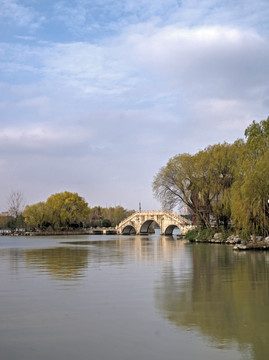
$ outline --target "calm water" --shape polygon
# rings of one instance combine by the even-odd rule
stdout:
[[[265,360],[269,354],[269,252],[236,253],[229,247],[221,245],[189,244],[181,240],[152,235],[148,236],[97,236],[38,238],[28,237],[0,237],[0,348],[1,360],[46,360],[50,359],[65,360],[138,360],[217,360],[245,359]]]

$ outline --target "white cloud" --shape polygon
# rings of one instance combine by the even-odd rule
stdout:
[[[6,21],[14,23],[17,26],[29,26],[33,28],[34,28],[38,27],[43,20],[42,17],[38,16],[36,12],[33,8],[28,7],[21,4],[17,1],[15,0],[1,0],[0,5],[0,19],[2,19],[2,21]]]
[[[182,28],[174,25],[161,28],[151,24],[127,27],[125,34],[98,44],[92,44],[81,42],[54,45],[31,48],[20,46],[11,47],[3,46],[6,61],[4,65],[11,72],[22,71],[40,77],[60,88],[61,86],[77,89],[80,96],[84,94],[88,95],[121,96],[130,90],[134,96],[134,89],[141,87],[145,89],[150,83],[155,83],[150,90],[155,98],[157,92],[171,92],[177,87],[184,88],[186,93],[208,94],[210,96],[252,96],[254,89],[259,95],[266,90],[269,78],[269,66],[267,60],[269,53],[269,42],[253,31],[243,31],[237,28],[219,27],[210,27]]]
[[[1,129],[0,134],[0,148],[7,153],[17,152],[18,154],[25,151],[27,152],[31,152],[36,155],[39,152],[54,155],[62,148],[64,148],[67,156],[70,156],[74,150],[74,146],[77,146],[86,141],[90,141],[92,135],[88,130],[86,134],[84,130],[77,127],[63,126],[54,126],[48,123],[49,124],[40,124],[28,126],[14,127],[6,127]],[[62,152],[60,156],[65,156]]]
[[[75,37],[61,42],[37,42],[23,35],[20,43],[1,44],[1,62],[0,136],[1,158],[0,167],[8,163],[2,188],[7,191],[8,187],[25,189],[29,197],[37,201],[39,192],[48,196],[53,192],[68,189],[81,192],[91,203],[91,195],[97,203],[120,203],[129,208],[135,207],[139,195],[145,207],[154,208],[156,203],[152,200],[150,187],[153,176],[169,157],[181,152],[193,152],[211,143],[227,140],[232,141],[243,134],[244,129],[250,121],[264,119],[268,107],[269,91],[268,38],[255,27],[245,27],[244,22],[228,21],[232,12],[239,14],[238,5],[232,5],[233,10],[223,7],[223,2],[183,0],[178,12],[171,14],[176,1],[150,3],[146,0],[122,2],[121,1],[95,1],[91,9],[88,1],[78,1],[76,9],[63,0],[51,19],[47,18],[47,23],[56,26],[61,10],[61,24],[65,24]],[[95,26],[102,32],[101,11],[95,21],[89,21],[91,13],[97,9],[114,14],[121,8],[121,14],[130,13],[117,23],[117,15],[103,18],[107,21],[106,31],[112,31],[94,39],[87,35]],[[34,24],[40,17],[37,12],[17,8],[17,14],[25,12],[23,24]],[[83,36],[79,37],[79,30],[83,25]],[[14,1],[5,2],[10,5],[20,4]],[[247,0],[245,7],[254,8]]]
[[[198,80],[204,79],[205,81],[212,80],[217,81],[216,75],[222,78],[226,78],[228,74],[236,75],[236,72],[240,74],[245,71],[247,66],[252,70],[256,70],[252,75],[258,78],[263,69],[257,69],[257,60],[265,67],[267,63],[264,56],[268,54],[269,43],[253,31],[244,32],[238,29],[231,28],[215,27],[187,28],[178,28],[174,26],[170,26],[161,29],[157,29],[154,33],[143,35],[141,34],[131,38],[133,58],[137,60],[141,63],[147,63],[150,68],[161,76],[176,78],[177,82],[188,84],[190,79],[195,78]],[[232,82],[231,76],[228,76]]]
[[[134,124],[143,123],[142,130],[150,124],[165,122],[187,125],[182,119],[197,120],[202,130],[204,121],[209,117],[218,118],[218,126],[214,129],[228,128],[225,118],[238,119],[236,128],[239,133],[244,127],[247,120],[264,113],[265,105],[268,98],[268,82],[269,72],[267,59],[269,54],[269,45],[267,40],[253,30],[245,31],[236,28],[220,27],[209,27],[183,28],[173,25],[159,28],[154,22],[142,25],[127,27],[125,32],[120,36],[95,44],[80,42],[31,48],[21,46],[15,47],[4,47],[7,60],[12,59],[12,68],[22,70],[25,65],[31,67],[29,58],[33,58],[33,74],[38,76],[39,84],[27,96],[23,95],[23,89],[16,94],[17,100],[8,103],[12,109],[24,109],[20,116],[25,119],[29,114],[26,110],[31,110],[33,116],[35,108],[43,122],[46,115],[60,127],[63,121],[72,124],[76,120],[87,119],[87,129],[100,133],[105,129],[114,134],[113,124],[117,124],[117,115],[124,114],[126,121],[118,131],[124,134],[128,132],[128,126],[136,132]],[[29,127],[31,122],[40,122],[35,118],[27,120]],[[153,134],[153,139],[159,139],[158,134]],[[2,101],[2,110],[8,102]]]
[[[39,96],[35,97],[24,99],[18,102],[17,104],[18,108],[22,108],[23,109],[25,108],[35,110],[33,109],[37,109],[39,114],[45,115],[48,114],[50,107],[50,99],[46,96]]]

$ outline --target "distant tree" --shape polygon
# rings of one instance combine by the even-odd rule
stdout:
[[[113,227],[119,224],[122,220],[126,218],[134,212],[134,210],[127,210],[120,206],[104,208],[97,206],[90,209],[84,199],[77,194],[78,193],[65,192],[54,194],[49,197],[46,202],[40,202],[36,204],[26,206],[26,207],[23,213],[26,223],[30,228],[35,229],[43,230],[46,228],[50,227],[54,230],[59,229],[75,229],[85,227]]]
[[[26,207],[24,213],[26,224],[33,228],[42,230],[50,226],[51,226],[53,230],[60,229],[65,229],[83,227],[89,216],[90,211],[87,202],[80,196],[78,194],[65,191],[65,192],[54,194],[49,197],[46,202],[42,202]]]
[[[0,229],[5,229],[7,228],[8,216],[6,215],[0,215]]]
[[[7,199],[8,207],[8,219],[6,225],[9,229],[15,230],[17,228],[24,228],[25,224],[24,222],[24,218],[22,214],[25,204],[23,195],[21,191],[12,191],[9,195]]]
[[[99,207],[101,206],[97,206],[90,209],[89,222],[89,226],[95,227],[98,226],[104,226],[106,225],[102,225],[105,219],[110,221],[110,225],[108,226],[112,226],[114,227],[134,212],[133,210],[127,210],[120,206],[105,208]]]
[[[48,226],[47,217],[46,205],[44,202],[40,202],[31,206],[27,205],[24,211],[25,221],[27,225],[35,229],[40,229],[40,230],[45,228]]]
[[[82,226],[86,222],[89,216],[90,211],[87,202],[80,196],[76,193],[66,192],[59,193],[52,195],[47,199],[46,204],[46,218],[48,223],[50,223],[53,229],[58,228],[68,229],[71,225],[78,224],[82,223]]]
[[[11,217],[16,218],[21,214],[24,208],[25,204],[23,195],[21,191],[12,191],[9,195],[7,200],[8,206],[8,212]]]
[[[102,220],[102,226],[105,227],[111,227],[111,221],[110,220],[105,218],[105,219]]]

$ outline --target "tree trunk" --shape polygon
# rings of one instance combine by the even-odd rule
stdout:
[[[255,222],[253,222],[252,225],[252,230],[253,242],[256,243],[256,235],[255,226]]]

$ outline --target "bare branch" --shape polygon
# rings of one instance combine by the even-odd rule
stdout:
[[[22,212],[24,209],[25,205],[23,193],[20,191],[12,191],[9,195],[7,201],[8,205],[8,209],[9,215],[15,218],[19,216]]]

